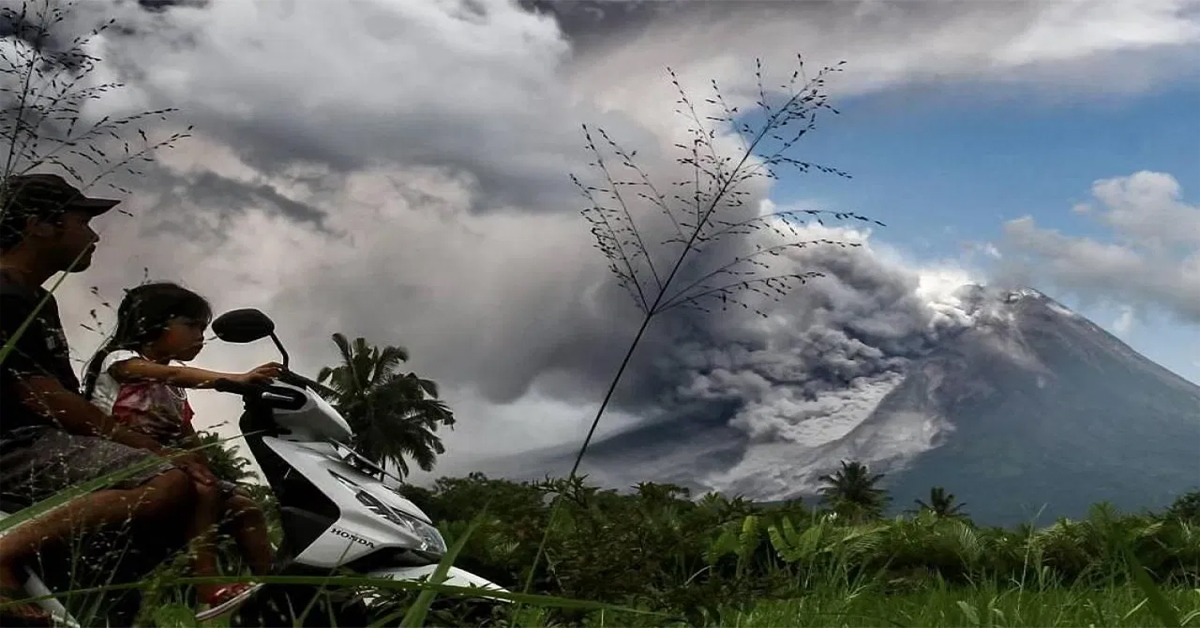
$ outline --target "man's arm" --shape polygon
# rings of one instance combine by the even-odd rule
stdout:
[[[62,383],[53,367],[55,357],[47,344],[48,335],[41,319],[34,318],[23,334],[15,340],[13,348],[0,367],[1,375],[28,409],[56,423],[68,432],[92,436],[104,436],[126,445],[159,453],[163,449],[153,438],[126,430],[110,416]],[[0,301],[4,313],[0,320],[0,341],[7,341],[15,336],[21,324],[33,314],[33,305],[26,299],[7,294]]]
[[[178,454],[164,447],[151,437],[128,429],[74,391],[66,389],[56,378],[36,376],[26,378],[18,382],[17,387],[23,403],[55,421],[67,431],[78,434],[103,437],[133,448],[144,449],[158,455],[170,458],[171,464],[186,471],[195,480],[206,485],[216,482],[216,478],[207,467],[207,460],[195,452]]]
[[[128,429],[74,391],[66,389],[57,378],[45,376],[32,376],[17,380],[16,385],[23,404],[42,415],[56,422],[66,431],[83,435],[104,437],[134,448],[145,449],[161,455],[165,449],[152,437]]]
[[[3,311],[0,320],[0,341],[14,340],[12,349],[0,366],[0,375],[9,391],[19,398],[22,404],[38,415],[56,423],[66,431],[79,434],[109,436],[127,445],[158,452],[162,448],[152,439],[134,434],[122,435],[115,421],[62,382],[63,374],[55,371],[56,358],[47,341],[49,335],[41,319],[34,317],[21,335],[17,338],[17,333],[24,321],[33,316],[33,306],[27,299],[6,293],[0,301]]]
[[[158,455],[167,456],[172,454],[151,437],[126,429],[111,417],[62,382],[51,367],[54,357],[46,341],[46,331],[36,318],[16,341],[0,366],[0,376],[8,390],[16,394],[23,405],[72,433],[107,438],[130,447],[146,450]],[[0,302],[3,314],[0,318],[0,343],[16,336],[16,330],[33,311],[27,300],[6,295]],[[194,453],[171,458],[172,464],[187,471],[197,482],[210,485],[216,480]]]

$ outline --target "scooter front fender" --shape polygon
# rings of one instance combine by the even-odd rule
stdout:
[[[453,566],[450,567],[442,584],[457,587],[476,587],[481,589],[507,593],[505,589],[486,579],[462,569]],[[388,568],[371,572],[366,575],[373,578],[414,581],[424,578],[431,579],[438,566],[434,564],[416,567]],[[479,597],[501,602],[509,601],[485,595]]]

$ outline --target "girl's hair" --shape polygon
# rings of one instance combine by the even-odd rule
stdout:
[[[212,311],[208,301],[194,292],[170,282],[154,282],[140,285],[127,291],[118,309],[116,328],[112,335],[93,357],[86,368],[83,394],[88,400],[92,399],[103,362],[112,352],[120,350],[138,350],[161,337],[174,319],[181,318],[206,323],[211,319]]]

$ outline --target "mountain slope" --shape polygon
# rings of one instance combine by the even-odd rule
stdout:
[[[952,417],[953,429],[938,446],[895,473],[889,488],[908,504],[935,484],[944,485],[963,498],[974,500],[972,512],[983,519],[1010,522],[1031,517],[1044,507],[1043,517],[1082,515],[1090,503],[1105,500],[1125,509],[1163,506],[1180,493],[1200,485],[1200,388],[1155,364],[1087,320],[1071,314],[1045,297],[1027,295],[1009,306],[1016,319],[1007,325],[990,325],[968,331],[966,337],[928,358],[912,379],[913,395],[936,399],[944,417]],[[856,443],[869,443],[877,426],[870,420],[849,438]],[[952,373],[946,389],[934,391],[929,373]],[[977,351],[981,347],[996,347],[998,336],[1021,353]],[[883,408],[872,418],[885,421],[889,413]],[[900,409],[912,403],[909,399],[892,400]]]
[[[1200,388],[1143,357],[1114,336],[1033,289],[1005,292],[967,285],[958,294],[971,323],[905,365],[892,377],[853,385],[878,392],[873,408],[845,434],[814,447],[781,438],[752,436],[730,424],[738,404],[679,411],[672,418],[607,438],[591,448],[582,469],[595,481],[620,488],[641,480],[672,481],[700,490],[715,489],[766,501],[814,494],[818,476],[837,467],[839,459],[861,460],[883,473],[897,509],[909,508],[933,486],[942,486],[969,504],[968,511],[980,522],[1008,524],[1023,520],[1083,515],[1090,504],[1105,500],[1125,509],[1162,507],[1183,491],[1200,486]],[[546,451],[541,457],[523,457],[526,468],[564,474],[574,456]]]

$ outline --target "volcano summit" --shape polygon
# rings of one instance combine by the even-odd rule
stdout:
[[[1161,508],[1182,492],[1200,487],[1200,388],[1146,358],[1095,324],[1034,289],[1001,290],[968,284],[954,292],[956,324],[916,357],[893,360],[886,371],[846,379],[844,390],[821,390],[807,395],[812,403],[838,408],[816,418],[798,405],[794,420],[756,431],[745,418],[745,400],[725,399],[716,413],[712,403],[597,441],[580,467],[593,483],[622,488],[642,480],[675,482],[700,491],[716,490],[763,501],[815,495],[819,475],[836,470],[840,460],[858,460],[887,475],[882,483],[892,495],[894,509],[909,508],[933,486],[942,486],[966,503],[975,521],[992,524],[1084,516],[1090,504],[1108,500],[1121,509]],[[560,450],[522,457],[519,473],[506,463],[500,475],[527,477],[564,473],[574,455]]]

